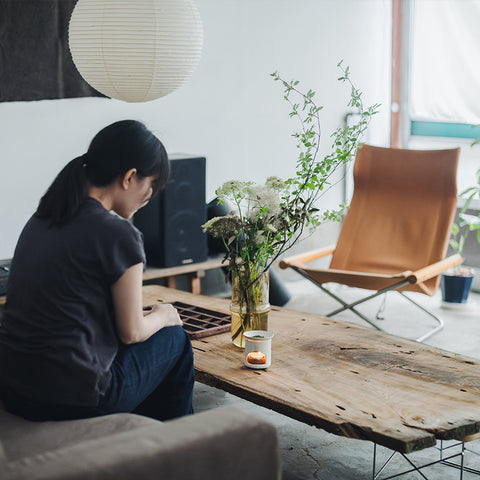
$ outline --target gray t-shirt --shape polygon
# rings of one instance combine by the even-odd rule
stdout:
[[[145,260],[141,233],[127,221],[110,213],[97,201],[89,197],[84,202],[74,219],[62,227],[49,226],[49,220],[32,217],[23,229],[14,254],[7,289],[7,300],[0,328],[0,385],[6,385],[19,394],[37,401],[63,405],[95,406],[107,387],[111,376],[109,369],[118,349],[119,341],[116,330],[111,290],[112,286],[128,268]]]

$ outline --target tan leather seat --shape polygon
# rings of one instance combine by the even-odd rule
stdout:
[[[280,263],[281,268],[293,268],[331,294],[322,284],[332,282],[370,290],[376,290],[379,294],[389,290],[420,292],[427,295],[433,295],[439,286],[441,272],[463,261],[458,254],[445,259],[457,202],[456,176],[459,152],[459,148],[442,150],[413,150],[384,148],[365,145],[357,151],[354,168],[354,191],[350,207],[343,222],[337,245],[283,259]],[[329,269],[310,268],[306,263],[332,253]],[[335,314],[348,308],[358,314],[356,310],[344,303],[344,307],[331,313]],[[376,324],[359,315],[377,328]]]

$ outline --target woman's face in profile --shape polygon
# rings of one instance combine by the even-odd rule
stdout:
[[[115,209],[115,212],[124,218],[129,219],[141,208],[147,205],[153,194],[155,184],[157,181],[157,176],[142,177],[135,173],[130,179],[128,188],[122,192],[122,197]]]

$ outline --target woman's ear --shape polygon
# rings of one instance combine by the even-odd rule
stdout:
[[[125,173],[122,179],[122,186],[124,190],[128,190],[130,186],[134,176],[136,175],[137,171],[134,167]]]

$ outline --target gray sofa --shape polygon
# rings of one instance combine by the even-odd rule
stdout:
[[[82,420],[55,422],[32,422],[7,413],[0,402],[0,480],[7,480],[74,480],[120,480],[124,479],[187,480],[203,479],[236,480],[279,480],[281,475],[278,440],[275,428],[267,422],[237,407],[223,407],[163,423],[134,414],[117,414]]]

